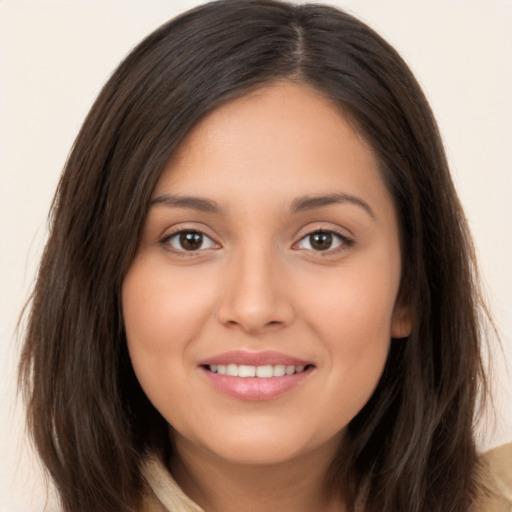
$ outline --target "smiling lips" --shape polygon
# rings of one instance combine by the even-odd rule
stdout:
[[[268,400],[279,396],[291,390],[304,381],[314,368],[313,364],[296,358],[275,352],[262,352],[254,353],[242,351],[236,351],[219,355],[201,363],[200,368],[213,386],[218,390],[232,397],[249,401]]]
[[[246,378],[253,377],[264,378],[281,377],[285,375],[291,375],[295,373],[300,373],[306,369],[304,365],[297,366],[291,365],[269,365],[257,366],[231,364],[224,365],[221,364],[217,365],[210,365],[208,368],[211,372],[229,376]]]

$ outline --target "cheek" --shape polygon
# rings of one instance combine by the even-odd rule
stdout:
[[[328,341],[332,364],[334,370],[333,375],[347,380],[350,384],[351,389],[369,396],[379,379],[386,360],[390,344],[390,322],[391,310],[375,299],[375,295],[358,294],[354,293],[349,296],[338,297],[338,301],[327,304],[323,311],[325,318],[325,334],[323,338]]]
[[[124,322],[129,344],[133,346],[139,345],[150,352],[165,351],[176,348],[180,345],[180,340],[187,341],[194,337],[194,328],[200,324],[202,319],[208,312],[211,301],[211,289],[200,284],[201,280],[199,276],[192,280],[188,275],[182,276],[153,264],[149,261],[142,260],[133,264],[124,280],[122,298]]]
[[[343,266],[335,273],[331,273],[323,278],[322,275],[314,287],[312,282],[306,282],[301,294],[305,297],[304,315],[319,329],[325,330],[325,337],[338,339],[341,346],[346,344],[351,348],[364,350],[367,346],[372,347],[390,339],[393,313],[400,277],[400,266],[392,259],[389,265],[373,265],[365,261],[357,261],[357,264]],[[310,290],[317,290],[313,295]]]
[[[189,381],[188,368],[184,363],[203,323],[209,311],[211,289],[201,285],[201,275],[194,279],[185,272],[172,272],[167,265],[162,265],[158,258],[141,257],[132,264],[124,280],[122,292],[123,315],[129,353],[133,368],[140,384],[146,395],[155,407],[170,422],[174,420],[173,411],[187,410],[193,398],[193,390],[185,384]]]
[[[304,316],[318,339],[322,340],[329,355],[328,359],[331,366],[330,378],[333,389],[343,389],[346,394],[343,399],[353,403],[354,411],[361,408],[371,395],[381,376],[390,348],[393,311],[400,278],[400,268],[395,259],[391,265],[346,265],[328,279],[319,279],[315,288],[312,283],[307,283],[301,292],[296,292],[307,298],[304,303]],[[317,290],[316,294],[311,294],[311,290]]]
[[[167,265],[162,265],[157,258],[147,258],[141,257],[133,263],[124,280],[122,292],[123,315],[130,358],[136,375],[145,393],[156,408],[166,416],[167,408],[181,407],[188,399],[187,394],[189,390],[180,386],[187,380],[185,361],[202,324],[209,313],[211,288],[201,285],[201,276],[196,275],[196,279],[184,272],[172,272]]]

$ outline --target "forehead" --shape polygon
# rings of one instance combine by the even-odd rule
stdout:
[[[307,85],[285,82],[275,82],[224,104],[207,115],[192,129],[169,161],[155,189],[153,197],[163,193],[190,194],[215,197],[219,202],[232,200],[235,195],[243,196],[246,203],[253,199],[260,201],[278,195],[281,201],[287,196],[291,201],[298,195],[334,192],[365,195],[372,200],[381,200],[387,196],[378,163],[371,148],[336,104]]]

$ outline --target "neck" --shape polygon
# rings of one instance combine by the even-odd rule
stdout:
[[[345,509],[340,498],[336,493],[330,492],[326,485],[326,476],[332,457],[332,452],[321,448],[314,452],[287,461],[269,464],[247,464],[229,461],[190,445],[187,441],[176,439],[176,449],[170,467],[174,478],[187,495],[207,512],[238,512],[242,510],[249,512],[277,511],[282,512],[343,512]]]

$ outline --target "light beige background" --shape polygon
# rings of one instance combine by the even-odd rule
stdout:
[[[177,13],[201,2],[194,1],[92,0],[41,1],[0,0],[0,314],[0,512],[40,512],[44,506],[44,487],[23,433],[22,412],[16,401],[15,369],[17,353],[14,331],[18,314],[29,292],[46,233],[46,216],[60,172],[77,131],[100,87],[123,56],[146,34]],[[503,352],[495,351],[498,410],[496,424],[480,441],[482,448],[512,440],[512,399],[507,390],[512,388],[512,378],[503,365],[503,359],[512,359],[512,205],[512,29],[512,0],[340,0],[328,2],[347,9],[366,21],[388,39],[406,59],[424,87],[439,121],[457,185],[474,233],[489,300],[503,338]],[[47,510],[56,510],[50,501]]]

